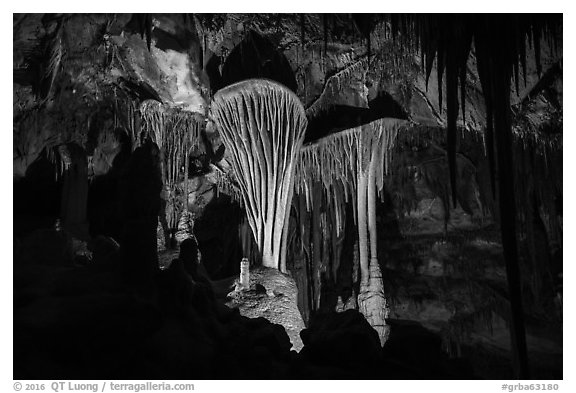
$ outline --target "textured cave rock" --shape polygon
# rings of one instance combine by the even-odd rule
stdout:
[[[294,74],[285,56],[277,50],[272,43],[255,31],[248,31],[240,44],[237,45],[227,57],[225,62],[222,67],[221,85],[211,85],[212,89],[215,91],[243,80],[260,78],[273,80],[283,85],[296,92],[297,86]]]
[[[280,378],[288,376],[290,341],[282,328],[263,319],[248,319],[222,305],[210,304],[210,290],[192,281],[187,274],[174,268],[161,273],[157,299],[151,302],[127,293],[126,282],[114,264],[107,263],[83,268],[41,270],[34,274],[18,269],[15,277],[20,296],[16,298],[18,306],[14,316],[15,329],[15,377],[20,378],[35,378],[52,376],[67,379],[95,379],[107,376],[123,379],[138,378],[143,373],[151,378],[177,378],[182,379],[215,378],[221,379],[252,378]],[[230,367],[215,367],[223,362]]]
[[[111,70],[112,75],[151,89],[162,102],[166,102],[191,112],[204,112],[206,105],[202,90],[203,83],[200,72],[202,66],[200,45],[193,19],[184,19],[178,15],[158,15],[154,17],[150,49],[146,47],[146,42],[141,39],[135,28],[132,34],[128,33],[138,17],[134,15],[124,34],[109,36],[112,43],[119,54],[119,64]]]
[[[241,315],[251,318],[264,318],[275,324],[284,326],[292,344],[292,349],[298,352],[302,349],[303,345],[300,333],[304,327],[304,322],[297,306],[298,289],[293,279],[275,269],[265,268],[250,269],[250,286],[248,290],[234,290],[228,296],[227,305],[232,308],[237,308]]]
[[[373,372],[372,367],[379,363],[382,355],[379,350],[380,343],[378,335],[361,314],[354,310],[350,310],[337,314],[320,315],[313,319],[308,328],[301,333],[304,348],[301,354],[305,360],[322,367],[338,365],[346,370],[344,375],[330,377],[346,379],[346,374],[351,375],[357,373],[369,375]]]

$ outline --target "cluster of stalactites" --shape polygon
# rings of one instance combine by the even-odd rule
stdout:
[[[142,103],[140,107],[140,111],[143,122],[143,131],[158,145],[164,156],[164,172],[165,180],[169,186],[173,186],[178,182],[181,169],[187,158],[190,149],[199,147],[201,139],[201,131],[204,124],[204,117],[200,114],[169,107],[153,100],[147,100]]]
[[[240,188],[237,181],[233,177],[233,173],[226,173],[219,170],[214,171],[216,183],[216,192],[228,195],[232,200],[240,205],[240,207],[244,207],[244,203]]]
[[[506,80],[513,76],[517,92],[519,88],[519,71],[520,65],[524,72],[524,83],[526,83],[526,61],[527,45],[533,45],[537,73],[541,75],[541,40],[546,40],[551,48],[556,48],[562,25],[561,15],[548,14],[538,15],[426,15],[394,14],[386,18],[386,35],[401,42],[402,46],[409,52],[420,55],[422,67],[427,83],[435,62],[437,71],[439,107],[442,111],[443,90],[447,99],[447,149],[451,183],[454,201],[456,193],[456,149],[457,143],[456,122],[460,108],[463,118],[465,114],[466,81],[468,70],[468,57],[474,44],[478,70],[487,107],[487,144],[491,169],[494,179],[494,154],[492,144],[493,134],[492,123],[497,111],[508,111],[509,103],[499,104],[494,102],[492,88],[488,82],[498,71]],[[510,89],[500,82],[493,82],[505,90],[495,95],[509,95]],[[499,57],[500,64],[492,64],[495,57]],[[496,130],[496,132],[509,132],[509,130]]]
[[[535,151],[541,155],[547,155],[551,153],[563,151],[563,138],[561,133],[550,135],[546,135],[534,128],[530,128],[514,127],[512,130],[515,144],[521,143],[524,147],[531,145],[535,150]]]
[[[14,172],[15,176],[24,176],[27,167],[45,151],[46,156],[56,167],[55,177],[57,178],[67,169],[65,161],[60,159],[57,149],[59,145],[70,143],[76,143],[81,146],[85,146],[86,138],[85,130],[90,126],[90,121],[84,117],[82,113],[77,114],[60,111],[51,112],[44,109],[34,109],[27,112],[13,122],[13,140]]]
[[[448,15],[439,14],[433,15],[401,14],[392,14],[384,16],[382,22],[375,27],[375,33],[383,34],[385,39],[391,38],[399,43],[405,50],[420,55],[422,66],[428,78],[432,71],[435,59],[437,67],[439,88],[439,101],[442,102],[442,75],[448,62],[454,60],[459,61],[458,68],[458,74],[461,79],[459,83],[465,83],[466,69],[466,62],[474,40],[479,37],[483,39],[484,28],[498,22],[505,24],[509,37],[502,37],[502,41],[508,38],[510,49],[508,56],[508,61],[513,63],[515,83],[519,84],[519,65],[522,69],[524,74],[524,83],[526,83],[527,63],[527,46],[534,47],[534,56],[538,74],[542,73],[541,54],[541,41],[545,41],[550,48],[557,50],[558,43],[562,28],[562,14],[488,15],[460,15],[456,14]],[[502,45],[502,42],[494,42],[493,45]]]
[[[530,250],[530,258],[534,258],[536,254],[533,248],[535,244],[533,228],[537,215],[541,218],[546,227],[548,238],[551,243],[561,243],[562,239],[561,220],[562,214],[556,198],[562,197],[562,158],[563,154],[561,143],[554,137],[545,139],[535,138],[535,134],[531,134],[526,137],[516,137],[514,145],[514,155],[515,191],[518,219],[521,223],[519,230],[527,235],[527,245]]]
[[[138,146],[140,129],[140,122],[141,116],[139,110],[139,102],[135,100],[127,98],[122,99],[118,99],[115,97],[113,105],[113,126],[114,130],[119,128],[125,130],[130,139],[132,150]],[[101,132],[99,135],[99,142],[102,137],[105,139],[111,135],[111,133]]]
[[[356,201],[358,186],[357,181],[359,172],[367,173],[369,164],[372,158],[373,152],[377,152],[376,175],[377,189],[380,194],[384,186],[384,177],[388,172],[393,148],[400,128],[407,125],[406,121],[395,119],[380,119],[373,122],[337,133],[321,139],[314,143],[306,146],[301,150],[296,167],[295,186],[298,193],[305,195],[307,210],[314,209],[312,195],[314,182],[320,182],[323,186],[328,204],[334,209],[338,234],[342,233],[344,225],[343,219],[347,201]],[[357,204],[352,203],[355,210]],[[354,214],[356,220],[356,210]]]

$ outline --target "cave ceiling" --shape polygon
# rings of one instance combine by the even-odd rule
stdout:
[[[424,52],[404,49],[413,45],[409,34],[403,37],[393,33],[389,19],[357,14],[29,14],[14,14],[13,64],[14,74],[13,107],[15,124],[32,113],[51,113],[42,132],[38,132],[38,143],[15,141],[15,156],[22,154],[17,145],[27,144],[33,155],[44,146],[72,141],[86,145],[95,122],[106,123],[101,114],[124,110],[122,104],[128,101],[138,104],[149,99],[158,101],[171,108],[207,115],[211,98],[220,88],[243,79],[261,77],[277,80],[296,92],[304,105],[309,122],[306,141],[384,117],[402,118],[418,125],[447,127],[447,102],[445,82],[438,83],[438,59],[427,65]],[[516,128],[537,133],[559,133],[562,122],[562,40],[545,39],[537,46],[526,36],[526,64],[521,67],[517,83],[511,83],[511,102]],[[464,90],[465,110],[457,118],[457,127],[480,131],[486,126],[486,108],[476,64],[475,49],[473,43],[467,61]],[[15,127],[15,140],[20,138]],[[211,137],[217,145],[217,136]]]

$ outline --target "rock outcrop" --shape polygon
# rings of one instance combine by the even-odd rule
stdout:
[[[295,351],[301,351],[303,344],[299,334],[305,326],[297,304],[297,295],[298,289],[294,280],[276,269],[262,267],[250,270],[250,286],[247,290],[239,287],[229,294],[227,305],[232,308],[237,308],[241,315],[251,318],[264,318],[272,323],[280,325],[286,330]]]

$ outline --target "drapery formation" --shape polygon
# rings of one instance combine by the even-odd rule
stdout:
[[[211,107],[211,112],[226,148],[230,153],[233,168],[242,196],[249,224],[252,230],[262,258],[262,265],[285,271],[286,238],[289,209],[292,199],[295,162],[301,147],[307,122],[304,110],[297,96],[282,85],[268,80],[246,80],[224,88],[215,95]]]
[[[197,113],[189,112],[166,106],[156,101],[148,100],[142,103],[140,109],[143,121],[144,130],[158,146],[164,156],[163,165],[163,176],[166,185],[173,186],[178,182],[181,168],[185,161],[191,148],[198,147],[201,139],[200,132],[203,121],[203,117]]]
[[[343,231],[346,202],[351,201],[354,207],[354,214],[358,227],[358,238],[360,261],[360,290],[358,301],[360,310],[378,333],[382,344],[386,342],[388,330],[385,321],[387,309],[381,273],[377,255],[376,206],[376,194],[383,192],[384,178],[390,162],[390,154],[399,130],[407,122],[399,119],[380,119],[373,122],[326,137],[315,143],[305,147],[301,151],[296,170],[296,187],[299,193],[304,196],[308,211],[317,211],[320,207],[314,205],[316,195],[323,190],[328,207],[334,214],[335,227],[338,235]],[[315,250],[320,249],[316,243]]]

